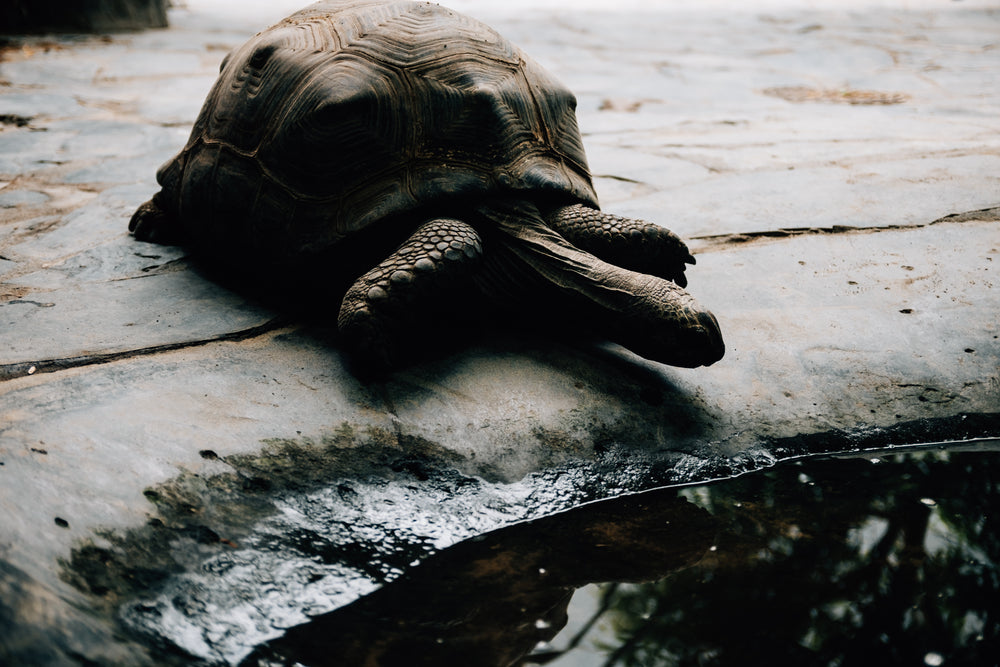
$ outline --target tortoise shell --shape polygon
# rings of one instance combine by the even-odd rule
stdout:
[[[186,226],[185,233],[199,245],[213,247],[243,244],[289,257],[329,249],[340,241],[394,216],[460,198],[523,192],[597,205],[576,120],[574,95],[496,31],[477,21],[432,3],[331,0],[316,3],[260,33],[227,56],[184,149],[156,174],[163,189],[159,202]]]

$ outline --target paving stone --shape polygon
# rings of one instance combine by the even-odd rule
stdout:
[[[627,2],[616,12],[582,0],[570,11],[553,2],[459,2],[456,8],[485,18],[578,92],[579,120],[599,194],[607,210],[664,223],[688,238],[699,262],[689,272],[690,290],[718,316],[727,342],[727,357],[708,369],[674,369],[645,361],[616,346],[500,333],[368,385],[350,375],[329,331],[280,314],[195,272],[182,249],[135,242],[126,232],[128,217],[155,189],[155,169],[181,147],[226,51],[298,7],[298,2],[250,0],[237,12],[224,0],[188,0],[165,30],[107,37],[17,38],[0,56],[0,309],[0,619],[11,631],[0,639],[0,660],[64,665],[79,656],[104,664],[163,664],[170,645],[203,660],[233,663],[287,627],[369,593],[433,551],[499,526],[637,490],[734,474],[800,456],[947,441],[973,447],[1000,436],[997,262],[1000,249],[1000,91],[995,64],[997,16],[986,2],[813,2],[809,8],[774,0],[735,9],[727,3]]]

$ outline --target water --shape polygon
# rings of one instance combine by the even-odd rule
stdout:
[[[1000,523],[993,508],[1000,506],[1000,453],[931,449],[902,455],[889,451],[853,458],[801,460],[717,483],[659,490],[596,503],[473,538],[434,555],[393,582],[347,606],[315,617],[262,647],[246,664],[360,664],[372,658],[382,665],[459,664],[492,665],[732,665],[763,664],[844,665],[990,665],[1000,653],[1000,619],[995,608],[1000,595]],[[265,654],[275,663],[256,662]]]

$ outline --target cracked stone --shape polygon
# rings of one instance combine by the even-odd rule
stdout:
[[[484,17],[577,92],[580,125],[599,194],[607,210],[667,225],[689,240],[699,262],[688,271],[692,291],[718,315],[730,346],[725,360],[706,370],[671,369],[644,361],[612,345],[501,331],[371,385],[350,375],[327,325],[286,316],[207,279],[179,249],[135,242],[125,231],[129,215],[155,191],[155,170],[183,144],[225,51],[299,6],[299,1],[244,2],[235,14],[222,0],[190,0],[172,11],[170,29],[101,39],[11,37],[2,54],[0,163],[0,614],[28,649],[0,639],[0,661],[141,664],[168,641],[202,659],[231,663],[309,614],[350,604],[428,553],[497,527],[664,484],[734,475],[798,456],[941,441],[976,443],[1000,437],[996,274],[1000,249],[1000,95],[991,78],[995,55],[980,47],[994,39],[996,15],[974,0],[946,8],[922,0],[905,12],[844,0],[757,8],[710,0],[682,10],[679,3],[637,1],[621,12],[584,0],[571,14],[546,2],[460,3],[455,8]],[[903,104],[794,104],[761,91],[794,84],[812,90],[883,91],[907,95]],[[192,640],[236,617],[247,599],[260,623],[232,624],[216,646]],[[130,596],[131,631],[122,631],[115,595]],[[136,553],[162,559],[130,570]],[[171,627],[163,614],[172,609],[188,625]],[[315,307],[335,315],[339,304],[322,302]]]

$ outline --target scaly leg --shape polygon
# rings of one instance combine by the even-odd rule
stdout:
[[[549,226],[577,247],[609,263],[637,272],[656,276],[670,280],[682,287],[686,286],[685,263],[694,264],[695,260],[682,240],[674,233],[653,223],[608,214],[581,204],[557,208],[547,216],[546,221]]]
[[[476,230],[466,223],[453,219],[435,219],[421,225],[405,243],[386,259],[355,282],[343,298],[338,320],[338,327],[345,346],[357,367],[371,373],[379,373],[422,352],[421,347],[434,344],[437,337],[450,328],[448,324],[461,321],[473,304],[469,303],[471,284],[468,278],[482,259],[482,242]]]
[[[505,295],[499,287],[506,283],[520,286],[522,299],[517,308],[525,319],[538,319],[562,316],[564,326],[579,326],[603,335],[648,359],[683,367],[709,365],[723,357],[726,348],[716,318],[675,282],[658,276],[627,269],[603,260],[571,243],[549,226],[536,207],[528,202],[497,200],[480,206],[476,213],[492,221],[489,254],[482,269],[473,278],[482,285],[481,292],[488,296]]]

